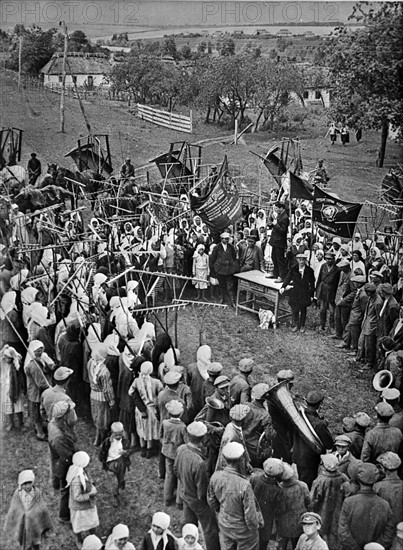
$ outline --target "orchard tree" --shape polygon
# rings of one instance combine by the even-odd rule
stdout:
[[[22,72],[31,75],[35,76],[39,75],[40,71],[51,58],[56,49],[55,42],[55,38],[57,31],[55,28],[45,31],[35,25],[27,28],[23,25],[16,25],[13,30],[12,37],[11,55],[7,63],[7,67],[13,70],[18,70],[19,62],[19,47],[20,39],[22,39]]]
[[[346,120],[351,126],[381,130],[381,140],[378,161],[378,165],[382,168],[384,161],[389,127],[401,130],[403,123],[403,6],[399,3],[384,3],[376,11],[368,8],[366,4],[356,4],[352,17],[365,28],[354,31],[350,31],[345,28],[340,29],[328,50],[327,59],[334,96],[332,112],[334,118]]]

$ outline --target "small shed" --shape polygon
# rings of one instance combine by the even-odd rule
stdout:
[[[68,52],[66,60],[66,87],[73,87],[75,81],[77,86],[89,89],[108,85],[108,78],[112,69],[112,65],[109,59],[105,54],[97,53]],[[48,87],[56,87],[61,86],[62,82],[63,68],[63,53],[56,52],[51,59],[40,71],[44,76],[44,85]]]

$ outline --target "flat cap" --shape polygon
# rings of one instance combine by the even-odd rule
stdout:
[[[228,232],[224,232],[219,236],[222,238],[230,238],[230,234]]]
[[[377,462],[378,462],[387,469],[390,470],[395,470],[399,468],[401,464],[401,460],[397,454],[393,452],[389,451],[383,453],[377,458]]]
[[[343,434],[341,435],[336,436],[335,441],[335,445],[344,446],[348,446],[352,444],[352,442],[351,438],[346,435]]]
[[[240,458],[241,458],[245,451],[245,449],[243,445],[237,442],[229,442],[224,446],[222,450],[222,454],[225,459],[232,460],[236,460]]]
[[[177,372],[175,372],[171,370],[166,374],[165,375],[163,379],[164,383],[168,385],[172,385],[176,384],[180,381],[181,377],[181,374]]]
[[[369,542],[371,543],[367,543],[364,547],[363,550],[385,550],[385,547],[382,545],[376,542]]]
[[[378,480],[379,474],[378,468],[374,464],[365,462],[360,464],[358,468],[357,477],[358,481],[366,485],[372,485]]]
[[[316,513],[310,512],[306,512],[301,515],[300,523],[303,524],[312,524],[317,522],[320,525],[322,525],[322,519],[320,515]]]
[[[283,369],[278,372],[276,376],[278,381],[289,380],[294,380],[295,376],[294,372],[292,370],[288,369]]]
[[[340,268],[350,266],[350,262],[348,260],[344,259],[343,259],[341,260],[337,263],[338,268],[339,267]]]
[[[376,291],[376,287],[374,283],[367,283],[364,285],[364,289],[365,291],[374,292]]]
[[[394,415],[394,411],[393,407],[389,404],[384,402],[380,402],[382,403],[378,403],[375,407],[375,411],[381,416],[386,417],[391,417]]]
[[[330,454],[327,454],[321,455],[321,459],[322,463],[326,470],[333,472],[337,470],[338,465],[338,461],[337,457],[333,454],[328,453]]]
[[[54,379],[57,381],[61,381],[65,380],[75,372],[71,369],[66,367],[59,367],[54,373]]]
[[[174,399],[174,400],[169,401],[165,406],[168,412],[172,415],[176,416],[180,416],[183,412],[184,408],[182,403],[179,401]]]
[[[366,279],[364,275],[353,275],[350,279],[351,282],[361,283],[365,283],[366,281]]]
[[[356,421],[355,418],[351,417],[344,417],[342,420],[342,424],[344,431],[349,432],[353,431],[355,426]]]
[[[310,405],[315,405],[321,403],[324,399],[325,396],[321,392],[317,391],[313,391],[309,392],[306,398],[306,402]]]
[[[354,414],[355,423],[358,425],[362,427],[367,427],[371,424],[371,419],[367,413],[363,412],[358,412]]]
[[[229,414],[230,418],[237,421],[241,421],[241,420],[245,419],[250,410],[249,406],[245,404],[237,404],[230,409]]]
[[[332,243],[340,244],[341,246],[342,242],[340,237],[334,237],[333,236]]]
[[[394,400],[399,399],[400,395],[400,391],[396,388],[388,388],[384,389],[381,395],[383,399],[388,400]]]
[[[219,376],[218,376],[214,382],[214,384],[216,387],[221,388],[228,387],[230,384],[229,378],[227,376],[223,375]]]
[[[207,428],[204,423],[203,423],[199,421],[195,421],[193,422],[187,426],[187,430],[188,434],[194,437],[203,437],[207,432]]]
[[[283,463],[283,467],[282,480],[284,481],[288,480],[296,476],[294,469],[287,463]]]
[[[306,260],[307,258],[305,254],[303,253],[298,253],[295,257],[297,258]]]
[[[270,386],[266,383],[258,383],[252,387],[251,394],[252,399],[262,399],[268,392],[270,388]]]
[[[327,251],[324,255],[325,259],[328,258],[333,259],[335,258],[335,254],[332,253],[332,252]]]
[[[238,366],[239,370],[242,372],[248,373],[252,371],[253,369],[254,362],[252,358],[244,358],[240,360]]]
[[[59,401],[53,404],[52,408],[51,409],[51,417],[54,419],[59,419],[65,416],[68,411],[75,408],[75,403],[69,400],[62,400],[64,401]]]
[[[215,374],[217,375],[222,372],[223,368],[222,364],[218,362],[212,362],[211,364],[210,362],[207,368],[207,373],[210,374]]]
[[[388,295],[392,295],[393,293],[393,288],[391,284],[389,283],[383,283],[379,285],[378,290],[383,292]]]
[[[284,469],[284,463],[279,459],[273,458],[269,458],[263,462],[263,469],[266,474],[273,477],[278,476],[282,474]]]

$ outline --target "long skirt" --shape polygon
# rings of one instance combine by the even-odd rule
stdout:
[[[75,533],[80,533],[92,529],[96,528],[99,524],[99,520],[98,516],[97,507],[95,506],[92,508],[81,510],[74,510],[70,509],[71,522],[73,531]]]
[[[147,409],[148,417],[144,419],[141,415],[140,411],[136,408],[135,412],[135,416],[138,436],[146,441],[159,440],[159,422],[156,417],[155,408],[154,406],[148,406]]]
[[[123,410],[121,410],[119,416],[119,420],[123,425],[126,432],[130,434],[135,433],[136,433],[136,425],[135,412],[130,412]]]
[[[9,394],[10,388],[10,372],[11,366],[3,360],[0,364],[0,401],[2,405],[2,411],[4,414],[2,415],[3,423],[6,419],[5,415],[16,413],[20,413],[24,411],[24,405],[22,395],[19,396],[16,402],[11,401]]]
[[[91,398],[91,413],[94,424],[97,429],[101,430],[105,430],[109,429],[110,425],[110,410],[108,402],[104,401],[98,401]]]

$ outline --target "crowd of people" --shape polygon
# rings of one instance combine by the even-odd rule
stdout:
[[[358,232],[344,243],[313,226],[309,202],[300,202],[290,218],[288,205],[277,201],[269,210],[244,205],[242,218],[219,235],[212,235],[200,217],[191,213],[186,195],[174,204],[176,223],[158,223],[146,209],[136,220],[94,217],[85,228],[80,212],[48,212],[26,216],[13,204],[0,251],[1,396],[5,431],[22,430],[28,422],[34,436],[49,448],[53,489],[60,492],[58,520],[71,526],[80,549],[131,549],[130,518],[107,535],[99,525],[96,482],[92,479],[88,440],[80,442],[76,432],[77,421],[90,424],[101,467],[116,479],[116,505],[124,508],[131,495],[125,483],[136,475],[130,468],[132,454],[154,461],[163,487],[164,507],[183,509],[183,530],[175,535],[170,530],[170,515],[159,510],[150,518],[151,528],[135,545],[142,550],[266,550],[272,540],[278,549],[317,550],[396,550],[403,547],[402,427],[403,287],[403,248],[391,227],[365,241]],[[318,410],[326,405],[326,396],[315,388],[303,397],[293,393],[294,373],[289,370],[279,371],[276,378],[253,384],[254,358],[240,358],[235,377],[227,376],[208,344],[195,349],[195,362],[185,366],[169,334],[150,321],[149,298],[159,273],[167,275],[156,297],[170,303],[184,277],[193,282],[195,301],[218,300],[232,307],[236,288],[234,274],[257,270],[264,273],[290,301],[293,332],[305,333],[308,307],[319,308],[319,330],[356,361],[358,369],[389,370],[392,378],[373,404],[377,423],[361,410],[343,420],[343,433],[331,433]],[[6,533],[15,537],[24,550],[39,549],[43,535],[54,528],[54,520],[35,481],[34,464],[20,473],[6,521]],[[278,395],[279,389],[288,401],[286,407]]]

